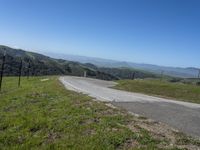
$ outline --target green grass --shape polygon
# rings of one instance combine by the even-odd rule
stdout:
[[[113,109],[107,106],[103,103],[94,101],[88,96],[69,91],[65,89],[58,80],[57,77],[46,77],[50,79],[44,82],[40,82],[43,77],[33,77],[28,80],[26,78],[22,78],[21,88],[17,88],[17,78],[13,77],[6,77],[3,82],[3,90],[0,94],[0,149],[21,149],[19,150],[28,149],[93,149],[97,150],[112,149],[158,149],[161,144],[168,145],[167,141],[162,141],[153,137],[151,133],[144,129],[139,127],[136,133],[127,126],[130,122],[135,122],[134,117],[117,109]]]
[[[196,103],[200,103],[200,86],[186,84],[178,83],[170,83],[170,82],[150,79],[148,80],[119,80],[118,83],[119,83],[115,88],[128,91],[141,93],[163,97],[184,101]]]
[[[3,149],[60,149],[110,149],[123,148],[127,140],[137,140],[143,144],[153,148],[156,147],[156,142],[152,141],[148,142],[149,137],[145,141],[140,139],[141,137],[137,139],[137,135],[129,129],[123,126],[122,125],[127,123],[130,116],[125,116],[114,109],[110,109],[102,103],[92,101],[90,97],[65,90],[61,84],[58,81],[56,77],[49,77],[50,80],[43,82],[40,81],[41,77],[31,78],[28,81],[26,78],[22,78],[21,88],[17,88],[17,78],[12,77],[4,78],[3,85],[3,91],[0,95],[0,147]],[[144,135],[146,138],[146,134],[141,133],[140,136]]]

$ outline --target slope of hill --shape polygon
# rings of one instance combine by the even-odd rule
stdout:
[[[98,70],[106,73],[111,74],[117,77],[119,77],[119,79],[127,79],[142,78],[140,79],[149,78],[160,78],[160,76],[152,73],[139,70],[130,68],[123,67],[117,68],[109,68],[102,67],[98,68]]]
[[[163,71],[164,71],[164,74],[167,75],[176,77],[187,78],[197,78],[198,76],[199,69],[197,68],[188,68],[172,67],[168,67],[155,65],[147,64],[134,63],[130,62],[120,61],[106,59],[89,57],[72,55],[61,54],[49,53],[45,53],[48,55],[57,58],[68,59],[66,60],[77,61],[83,63],[91,63],[99,67],[104,67],[117,68],[121,67],[132,68],[146,71],[154,73],[159,74]]]
[[[15,49],[5,46],[0,46],[0,57],[1,59],[3,56],[4,51],[6,51],[6,59],[4,73],[5,75],[14,76],[18,75],[19,73],[20,60],[22,60],[23,64],[22,69],[22,75],[27,75],[29,66],[29,62],[30,64],[30,72],[29,70],[30,75],[70,75],[83,76],[84,71],[87,71],[87,76],[91,77],[108,80],[112,80],[117,79],[117,78],[109,74],[92,69],[89,68],[83,64],[76,62],[68,61],[60,59],[56,59],[49,57],[36,53],[26,51],[19,49]],[[2,61],[0,58],[0,65],[1,65]]]
[[[110,74],[114,76],[119,79],[127,79],[142,78],[140,79],[149,78],[160,78],[160,76],[152,73],[143,71],[136,69],[129,68],[123,67],[114,68],[104,67],[98,67],[90,63],[85,63],[84,65],[90,68],[91,69],[97,70],[98,71],[103,72],[107,74]]]
[[[37,76],[38,75],[68,75],[83,76],[85,70],[87,72],[87,76],[89,77],[107,80],[128,79],[132,79],[133,77],[138,78],[157,78],[158,76],[152,73],[147,72],[135,69],[127,68],[123,67],[119,65],[119,68],[104,67],[100,67],[93,65],[95,64],[87,63],[83,63],[61,59],[52,58],[44,55],[19,49],[15,49],[5,46],[0,46],[0,66],[1,64],[4,51],[6,51],[6,61],[4,69],[4,75],[11,76],[15,76],[19,74],[20,59],[23,63],[22,70],[22,75],[27,75],[29,70],[29,74]],[[30,69],[27,68],[29,68],[29,63],[30,65]],[[98,59],[95,61],[99,61]]]
[[[163,71],[165,75],[174,76],[174,77],[189,78],[197,78],[198,76],[199,69],[197,68],[189,68],[173,67],[168,67],[155,65],[147,64],[142,64],[132,63],[128,63],[131,67],[135,68],[149,71],[155,73],[161,73]]]

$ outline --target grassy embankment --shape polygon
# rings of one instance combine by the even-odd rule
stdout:
[[[145,80],[119,80],[118,83],[119,83],[115,88],[128,91],[142,93],[156,96],[174,99],[182,101],[184,101],[196,103],[200,103],[200,86],[193,85],[191,84],[175,83],[171,83],[167,81],[154,80],[147,79]]]
[[[185,144],[186,142],[190,145],[200,145],[200,144],[182,136],[179,137],[173,146],[169,146],[171,141],[164,136],[159,137],[160,133],[156,135],[139,126],[136,118],[120,110],[108,107],[103,103],[94,101],[88,96],[66,90],[58,81],[57,77],[49,77],[48,81],[41,82],[42,77],[35,77],[28,80],[26,78],[22,78],[22,86],[17,89],[17,78],[10,77],[4,79],[3,86],[3,90],[0,94],[0,149],[127,149],[131,148],[136,149],[158,149],[158,147],[164,148],[167,147],[174,148],[176,144]],[[148,122],[147,125],[151,125]]]

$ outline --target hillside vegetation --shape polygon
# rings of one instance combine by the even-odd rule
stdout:
[[[6,51],[6,62],[4,71],[4,75],[11,76],[15,76],[19,74],[19,70],[20,62],[21,59],[23,64],[22,69],[22,75],[27,75],[29,66],[29,62],[30,64],[30,75],[34,76],[47,75],[68,75],[83,76],[85,70],[86,72],[87,70],[87,76],[90,77],[108,80],[113,80],[118,79],[110,74],[109,74],[92,69],[89,68],[83,64],[81,64],[77,62],[73,62],[65,60],[59,59],[55,59],[36,53],[26,51],[18,49],[15,49],[4,46],[0,46],[0,58],[4,57],[3,56],[4,51]],[[2,62],[2,60],[1,59],[0,62],[0,66]]]
[[[122,67],[118,68],[99,68],[99,70],[109,74],[111,74],[119,78],[120,79],[131,79],[138,78],[142,79],[147,78],[159,78],[160,76],[155,74],[139,70],[135,69],[128,68]]]
[[[140,119],[132,116],[121,110],[115,108],[111,108],[100,102],[94,101],[88,96],[66,90],[58,81],[57,77],[34,77],[27,80],[26,78],[22,78],[21,87],[17,89],[17,78],[13,77],[8,77],[4,79],[3,90],[0,94],[0,145],[1,149],[65,149],[95,149],[99,150],[106,149],[152,149],[176,149],[187,148],[191,149],[200,147],[199,141],[194,140],[176,132],[170,132],[173,135],[168,136],[169,129],[165,130],[168,132],[161,133],[160,131],[157,133],[151,132],[140,126],[156,127],[161,125],[154,122],[149,122],[143,118]]]
[[[200,103],[200,86],[198,86],[194,84],[184,84],[180,82],[174,83],[169,82],[167,81],[163,81],[152,79],[148,79],[144,80],[119,80],[118,83],[115,88],[128,91],[141,93],[158,96],[161,97],[169,98],[178,100],[183,101],[191,102],[196,103]]]
[[[57,59],[51,58],[47,56],[36,53],[26,51],[19,49],[15,49],[5,46],[0,46],[0,66],[1,64],[4,51],[6,51],[6,62],[5,66],[4,75],[9,76],[15,76],[19,74],[20,59],[22,59],[23,66],[22,67],[22,75],[27,75],[28,73],[29,63],[30,65],[30,69],[29,71],[30,75],[34,76],[49,75],[66,75],[83,76],[85,70],[86,72],[87,70],[87,76],[89,77],[101,79],[106,80],[130,79],[132,79],[133,75],[134,72],[136,78],[148,78],[146,77],[156,78],[157,76],[151,73],[145,72],[143,71],[126,68],[101,68],[89,63],[83,64],[82,64],[78,62],[69,61],[61,59]]]
[[[83,63],[90,63],[95,65],[99,67],[108,68],[127,68],[136,69],[153,73],[154,74],[161,74],[162,71],[164,71],[164,74],[168,76],[184,78],[197,78],[199,73],[200,68],[189,67],[187,68],[179,67],[175,67],[159,66],[159,63],[158,65],[139,63],[135,63],[126,61],[108,60],[110,59],[97,58],[82,56],[71,55],[54,53],[47,53],[48,55],[53,57],[65,59],[73,61],[77,61]]]

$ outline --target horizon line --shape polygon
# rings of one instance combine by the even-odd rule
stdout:
[[[87,57],[93,59],[100,59],[112,61],[127,63],[132,63],[144,65],[151,65],[160,67],[164,67],[168,68],[166,67],[178,68],[182,68],[186,69],[191,68],[200,69],[200,67],[194,66],[178,66],[162,65],[155,64],[140,62],[127,61],[123,60],[118,60],[110,58],[103,58],[95,56],[88,56],[76,54],[62,53],[63,52],[59,53],[51,52],[40,50],[36,50],[28,48],[21,48],[18,46],[14,46],[9,44],[7,45],[0,44],[0,46],[3,46],[19,50],[22,50],[30,52],[38,53],[43,55],[47,55],[45,56],[49,55],[47,53],[57,54],[68,55],[82,57]],[[53,58],[52,56],[48,56],[48,57],[52,57]],[[58,59],[60,58],[55,58]],[[66,60],[68,59],[63,59]]]

